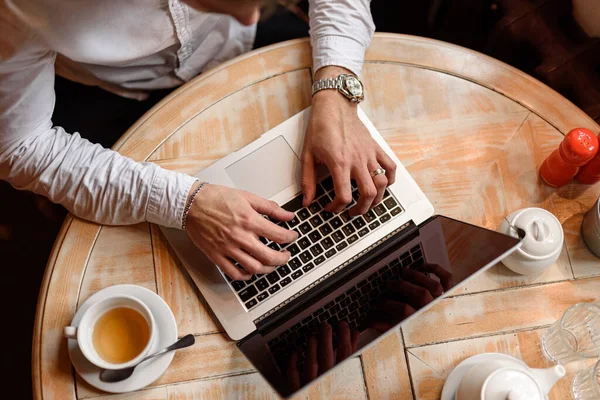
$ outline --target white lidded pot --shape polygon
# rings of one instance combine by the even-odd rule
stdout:
[[[537,275],[553,265],[561,254],[564,241],[564,232],[558,219],[550,212],[540,208],[532,207],[515,211],[506,217],[501,224],[497,231],[518,238],[517,232],[511,226],[523,229],[525,233],[521,247],[502,260],[503,264],[514,272],[525,275]]]
[[[456,400],[545,400],[548,394],[556,382],[566,374],[565,368],[561,365],[543,369],[532,369],[515,359],[506,358],[501,360],[496,360],[485,363],[480,363],[472,367],[460,382],[456,395]]]

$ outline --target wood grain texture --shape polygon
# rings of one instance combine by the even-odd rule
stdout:
[[[535,328],[553,323],[570,306],[576,303],[593,301],[599,296],[600,278],[589,278],[575,281],[568,281],[524,288],[487,292],[443,299],[420,317],[406,324],[403,329],[404,340],[407,347],[418,346],[430,343],[436,343],[509,331]]]
[[[32,357],[34,384],[34,394],[49,398],[75,399],[75,388],[73,382],[72,367],[69,359],[66,339],[63,338],[63,328],[70,324],[75,312],[82,278],[93,245],[100,230],[98,225],[83,221],[76,218],[67,218],[65,224],[69,231],[62,238],[59,249],[52,253],[57,255],[49,260],[52,264],[47,267],[45,280],[47,288],[41,291],[38,310],[36,316],[39,327],[36,331],[37,335],[33,341],[40,344],[33,347],[37,351]]]
[[[416,400],[439,400],[446,379],[453,369],[462,361],[474,355],[487,352],[503,353],[524,361],[530,368],[546,368],[552,366],[551,362],[545,358],[542,353],[540,339],[545,329],[535,329],[537,330],[457,341],[408,349],[408,357],[415,390]],[[567,370],[567,375],[557,382],[550,393],[549,400],[562,400],[571,398],[571,384],[574,377],[577,373],[588,366],[591,362],[576,362],[566,366]]]
[[[124,394],[118,394],[102,396],[96,398],[96,400],[110,400],[114,399],[129,400],[163,400],[167,398],[167,387],[160,387],[158,388],[154,388],[142,390],[136,392]]]
[[[136,225],[122,227],[106,226],[102,227],[89,260],[86,271],[81,284],[78,307],[92,294],[109,286],[120,284],[135,284],[156,292],[156,285],[153,265],[152,244],[150,239],[148,222]]]
[[[112,148],[138,161],[146,160],[163,142],[166,138],[176,131],[181,125],[219,100],[245,87],[269,77],[300,69],[310,68],[311,59],[310,46],[306,40],[300,39],[272,46],[249,53],[223,64],[216,68],[200,75],[161,101],[134,124]]]
[[[487,117],[494,118],[497,124],[503,124],[505,114],[528,113],[528,110],[508,98],[476,84],[457,77],[420,67],[394,64],[366,63],[363,68],[364,74],[363,81],[367,95],[361,105],[371,120],[377,121],[377,128],[384,134],[387,129],[401,129],[405,132],[417,133],[423,129],[434,130],[438,128],[446,129],[451,128],[463,130],[463,134],[476,137],[476,131],[469,124],[471,120]]]
[[[310,97],[311,77],[308,68],[263,80],[236,92],[224,99],[213,104],[201,113],[191,118],[163,143],[149,159],[154,160],[170,159],[196,155],[218,159],[246,145],[268,130],[296,114],[310,105]]]
[[[363,365],[365,380],[367,387],[368,395],[370,399],[386,399],[409,400],[413,399],[410,378],[408,372],[402,336],[398,329],[388,335],[378,343],[362,353],[361,357]]]
[[[222,327],[210,309],[208,305],[184,268],[177,262],[177,258],[170,252],[170,248],[159,228],[155,225],[151,225],[152,246],[156,279],[157,292],[166,302],[172,310],[177,322],[177,327],[179,338],[188,334],[204,335],[223,331]]]
[[[563,133],[567,132],[575,126],[583,126],[598,132],[598,125],[585,113],[555,91],[528,75],[517,69],[492,58],[462,47],[425,38],[403,35],[380,33],[372,43],[366,54],[366,60],[374,61],[394,62],[411,65],[442,72],[463,78],[500,93],[540,115]]]
[[[467,49],[427,39],[377,33],[366,56],[363,78],[367,92],[366,101],[361,105],[439,212],[495,230],[503,217],[516,209],[535,205],[553,212],[562,223],[566,234],[565,248],[555,265],[539,277],[517,276],[500,264],[462,286],[453,297],[443,300],[420,318],[389,337],[298,397],[308,399],[345,398],[436,398],[449,370],[468,355],[484,351],[507,352],[539,366],[544,362],[539,351],[539,328],[555,321],[565,309],[576,302],[592,300],[600,294],[600,260],[591,255],[579,237],[580,220],[600,194],[600,185],[588,187],[575,182],[556,191],[540,182],[537,169],[570,128],[581,125],[600,132],[600,127],[567,100],[522,72]],[[168,398],[177,399],[278,398],[226,336],[156,227],[144,224],[128,227],[103,227],[68,217],[49,260],[38,303],[33,346],[33,384],[36,399],[111,398]],[[193,174],[235,149],[239,148],[310,104],[311,60],[309,41],[298,40],[260,49],[219,66],[184,85],[154,107],[128,130],[113,148],[136,160],[151,160],[165,168]],[[72,320],[77,305],[101,288],[120,283],[136,283],[157,292],[173,308],[180,334],[196,333],[197,345],[177,353],[169,369],[149,388],[129,395],[107,395],[74,378],[61,329]],[[561,395],[570,382],[564,381]]]
[[[224,335],[220,334],[204,335],[196,337],[196,344],[185,351],[177,352],[170,367],[155,384],[164,384],[195,380],[237,374],[252,371],[253,367],[238,349],[235,343]]]
[[[414,129],[399,128],[385,131],[386,139],[436,208],[436,212],[492,229],[496,229],[503,218],[511,212],[527,206],[537,206],[550,209],[551,205],[549,198],[553,193],[552,189],[542,184],[538,176],[538,169],[545,157],[562,139],[562,135],[538,117],[529,113],[511,113],[498,116],[476,118],[466,121],[466,128],[447,123]]]
[[[254,373],[205,381],[186,383],[168,387],[168,400],[207,400],[246,399],[250,400],[259,399],[279,399],[278,395],[273,391],[259,374]],[[366,399],[364,384],[361,368],[360,359],[354,358],[307,390],[291,398],[295,400],[306,400],[329,399],[335,400],[358,399]]]
[[[51,288],[51,284],[55,262],[65,256],[61,251],[63,242],[75,217],[68,215],[65,220],[58,234],[53,248],[48,261],[48,266],[45,271],[39,294],[32,340],[32,393],[36,399],[42,399],[44,395],[43,379],[45,375],[49,373],[51,377],[55,371],[48,371],[44,370],[49,360],[44,359],[43,338],[45,332],[44,321],[44,315],[48,293]],[[75,397],[70,387],[72,383],[64,379],[60,388],[53,388],[53,392],[67,392],[66,398],[69,399]],[[69,361],[66,358],[67,365]]]

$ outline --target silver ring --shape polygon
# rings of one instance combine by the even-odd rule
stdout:
[[[384,168],[379,167],[370,174],[372,178],[374,178],[378,175],[387,173],[386,172]]]

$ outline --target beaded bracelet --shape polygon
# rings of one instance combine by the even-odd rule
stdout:
[[[189,200],[184,210],[182,217],[182,230],[184,230],[185,232],[186,227],[187,217],[192,205],[195,198],[198,193],[203,186],[207,184],[207,182],[201,182],[191,195]]]

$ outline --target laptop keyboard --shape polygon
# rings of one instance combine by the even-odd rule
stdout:
[[[346,321],[351,331],[356,330],[360,331],[365,330],[369,311],[383,290],[385,281],[398,280],[403,268],[411,268],[419,270],[423,265],[424,261],[421,246],[418,244],[379,270],[370,275],[293,326],[268,342],[268,346],[280,366],[285,369],[290,356],[292,352],[302,349],[302,353],[298,354],[298,364],[302,366],[305,356],[304,351],[309,337],[317,335],[319,326],[324,323],[328,323],[334,328],[338,321]],[[333,329],[333,349],[337,347],[336,329]]]
[[[342,212],[335,214],[325,211],[324,207],[334,199],[333,180],[329,177],[317,185],[315,201],[307,207],[302,207],[302,195],[298,196],[281,207],[296,214],[291,221],[275,223],[285,228],[295,230],[299,236],[293,244],[280,245],[263,237],[259,238],[263,243],[274,250],[287,249],[291,254],[291,258],[287,264],[277,267],[273,272],[263,275],[254,275],[247,281],[233,281],[225,275],[230,285],[246,308],[250,310],[294,281],[300,279],[314,269],[318,267],[328,259],[343,251],[401,213],[403,209],[386,188],[383,201],[363,215],[352,218],[348,215],[348,209],[355,205],[359,195],[356,185],[352,180],[353,200]]]

